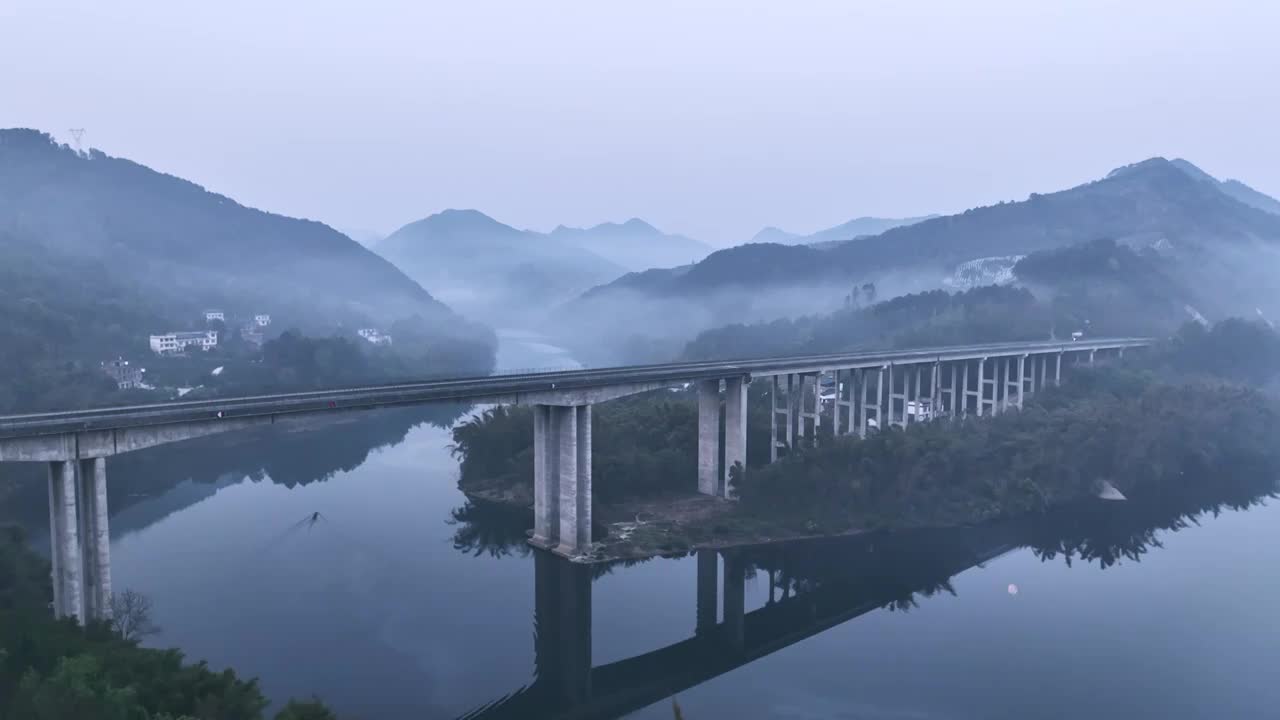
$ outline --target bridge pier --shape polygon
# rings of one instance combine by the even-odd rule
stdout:
[[[701,380],[697,385],[698,425],[698,491],[702,494],[714,496],[719,495],[720,471],[720,457],[719,446],[721,405],[720,400],[720,380]]]
[[[534,526],[533,543],[567,557],[580,555],[589,550],[592,540],[592,498],[591,405],[534,405]]]
[[[725,380],[725,440],[723,497],[730,498],[735,495],[731,475],[733,468],[738,467],[740,472],[745,472],[747,459],[747,429],[748,379],[744,377],[733,377]]]
[[[698,413],[698,489],[701,494],[732,498],[732,472],[735,465],[745,470],[746,462],[747,395],[748,380],[744,377],[731,377],[724,380],[723,425],[721,419],[720,379],[707,380],[697,383]],[[723,426],[723,467],[721,465],[721,431]]]
[[[53,577],[54,615],[59,618],[71,617],[84,622],[82,561],[80,555],[80,546],[75,461],[52,461],[49,465],[49,495],[50,517],[51,557]]]
[[[110,548],[107,507],[105,458],[91,458],[83,460],[61,460],[49,462],[49,494],[53,608],[56,617],[72,617],[82,623],[111,617],[111,579]]]

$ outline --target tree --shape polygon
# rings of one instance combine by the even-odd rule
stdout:
[[[291,698],[287,705],[276,714],[275,720],[337,720],[337,716],[320,702],[318,698],[313,697],[310,701],[299,701]]]
[[[152,604],[150,598],[131,589],[127,589],[120,593],[113,593],[111,600],[112,617],[110,626],[124,639],[131,642],[138,642],[146,637],[158,634],[162,629],[152,621]]]
[[[79,655],[60,659],[51,676],[43,677],[33,670],[27,672],[17,690],[12,717],[33,720],[146,720],[148,713],[138,704],[133,688],[113,688],[106,677],[98,660],[90,655]]]

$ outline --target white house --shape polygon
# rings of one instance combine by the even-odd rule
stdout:
[[[225,313],[220,310],[206,310],[204,314],[206,322],[219,321],[225,321]]]
[[[195,347],[201,350],[206,351],[216,346],[218,341],[218,331],[208,331],[180,332],[171,332],[159,335],[150,335],[150,347],[153,352],[160,354],[184,352],[190,347]]]
[[[385,334],[374,328],[363,328],[356,331],[358,335],[370,343],[377,346],[388,346],[392,344],[392,336]]]
[[[271,316],[268,314],[257,314],[254,318],[255,325],[259,327],[266,327],[270,325],[271,321]]]

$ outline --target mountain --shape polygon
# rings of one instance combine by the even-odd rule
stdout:
[[[385,257],[461,311],[496,324],[524,324],[552,304],[625,272],[622,267],[564,238],[511,227],[475,210],[449,209],[404,226],[383,240],[376,249]]]
[[[1135,248],[1152,247],[1169,256],[1175,267],[1169,271],[1188,283],[1217,283],[1223,292],[1206,294],[1206,313],[1274,308],[1274,271],[1280,264],[1280,218],[1238,198],[1227,183],[1207,182],[1189,173],[1186,164],[1155,158],[1117,169],[1100,180],[1063,190],[897,227],[859,241],[825,246],[751,244],[716,252],[691,267],[629,275],[592,290],[565,306],[556,317],[565,343],[584,336],[592,337],[592,347],[605,350],[648,346],[668,350],[699,331],[732,323],[755,322],[822,312],[840,306],[853,285],[874,281],[882,298],[943,287],[959,265],[976,259],[1016,256],[1107,238]]]
[[[877,235],[892,228],[910,225],[937,217],[935,215],[907,218],[859,217],[836,226],[807,235],[794,234],[772,226],[764,228],[749,241],[753,244],[816,245],[838,243],[865,236]]]
[[[713,249],[703,243],[682,235],[664,233],[640,219],[634,218],[622,223],[605,223],[584,229],[559,226],[550,233],[551,238],[575,245],[605,258],[623,268],[633,271],[657,267],[674,267],[693,263],[705,257]]]
[[[955,294],[940,290],[898,296],[881,302],[850,302],[839,310],[761,323],[727,325],[702,332],[683,349],[682,357],[689,360],[729,359],[756,356],[845,352],[856,349],[922,347],[965,343],[1068,338],[1072,332],[1110,336],[1166,336],[1194,317],[1203,291],[1178,280],[1170,273],[1175,263],[1151,248],[1139,250],[1105,239],[1034,253],[1000,265],[1009,282],[968,288]]]
[[[387,261],[324,224],[259,211],[187,181],[96,150],[81,154],[32,129],[0,130],[0,310],[7,320],[0,324],[0,378],[44,379],[48,384],[45,398],[65,384],[60,368],[76,362],[96,369],[98,360],[147,354],[148,334],[205,327],[204,309],[222,309],[229,322],[269,313],[276,328],[297,328],[316,336],[359,327],[385,327],[410,318],[426,344],[453,349],[473,373],[491,367],[495,340],[491,331],[463,319]],[[24,384],[0,387],[0,408],[24,405],[12,393],[30,393]]]
[[[1280,215],[1280,201],[1259,191],[1237,180],[1231,179],[1221,181],[1196,166],[1188,161],[1179,158],[1171,161],[1174,166],[1196,179],[1210,184],[1216,187],[1226,194],[1252,207],[1274,214]]]

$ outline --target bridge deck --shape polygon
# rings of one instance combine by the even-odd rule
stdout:
[[[1101,338],[1078,341],[1041,341],[941,347],[892,351],[879,350],[803,356],[625,366],[607,368],[481,376],[315,391],[34,414],[0,417],[0,438],[46,435],[162,425],[203,420],[302,414],[443,402],[517,401],[527,394],[599,389],[641,383],[674,385],[695,380],[742,376],[760,376],[841,369],[877,367],[887,364],[911,364],[1027,354],[1105,350],[1150,345],[1147,338]]]

